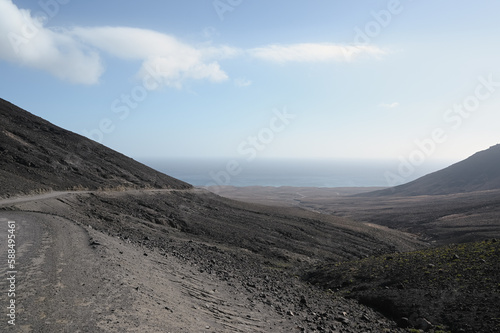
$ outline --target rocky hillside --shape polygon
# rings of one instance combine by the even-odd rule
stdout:
[[[371,257],[356,261],[330,263],[318,267],[306,277],[311,282],[332,290],[337,294],[355,299],[374,308],[397,321],[403,327],[415,327],[426,331],[432,328],[437,332],[500,332],[499,306],[500,294],[500,243],[495,239],[487,241],[454,245],[406,253],[402,253]]]
[[[101,189],[138,188],[190,188],[190,185],[156,171],[136,161],[84,137],[58,127],[0,98],[0,197],[14,195],[55,190],[84,189],[94,190]]]
[[[385,190],[377,191],[367,194],[362,194],[359,196],[384,196],[388,195],[407,196],[430,195],[444,195],[469,192],[500,189],[500,143],[483,151],[481,151],[464,160],[442,170],[427,175],[409,183]]]

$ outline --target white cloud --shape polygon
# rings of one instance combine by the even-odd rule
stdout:
[[[379,104],[379,107],[388,108],[390,109],[398,107],[400,104],[398,102],[394,102],[392,103],[385,103]]]
[[[154,71],[156,78],[161,80],[166,85],[180,88],[186,79],[192,79],[199,80],[206,79],[212,82],[220,82],[228,79],[227,74],[221,69],[219,63],[214,59],[221,59],[234,56],[238,51],[229,47],[201,47],[197,48],[181,42],[172,36],[149,30],[125,27],[100,27],[96,28],[76,28],[71,32],[81,40],[111,55],[122,59],[139,60],[144,61],[138,73],[140,77],[144,77]]]
[[[357,46],[326,43],[299,43],[301,44],[277,45],[270,45],[249,50],[250,55],[263,60],[280,63],[295,62],[319,62],[334,61],[339,62],[346,61],[350,61],[362,55],[373,56],[377,57],[385,54],[385,51],[375,46],[367,45],[363,45]]]
[[[234,80],[234,85],[241,88],[251,86],[253,82],[244,78],[238,78]]]
[[[20,9],[10,0],[0,0],[0,58],[12,62],[25,66],[43,70],[61,79],[80,84],[97,84],[104,71],[101,56],[102,51],[120,59],[142,61],[142,65],[138,72],[139,76],[145,75],[145,67],[149,66],[158,72],[157,75],[166,85],[180,87],[185,79],[206,80],[213,82],[220,82],[229,78],[221,68],[217,60],[237,55],[238,50],[225,46],[219,47],[209,46],[197,48],[182,42],[172,36],[149,30],[125,27],[105,27],[62,29],[47,28],[43,22],[32,16],[29,10]]]
[[[0,0],[0,58],[22,65],[46,71],[57,77],[74,83],[87,84],[96,84],[104,69],[99,56],[96,52],[89,49],[79,42],[68,36],[65,31],[57,31],[46,28],[42,21],[32,16],[29,10],[20,9],[10,0]]]
[[[221,82],[228,79],[228,75],[221,67],[219,60],[247,55],[263,60],[277,63],[304,62],[350,61],[361,56],[379,56],[385,54],[379,47],[367,45],[357,46],[349,46],[327,43],[309,43],[282,45],[270,45],[247,50],[243,50],[227,46],[214,46],[210,44],[191,45],[181,41],[173,36],[151,30],[128,27],[79,27],[68,29],[47,28],[47,20],[36,19],[30,11],[18,8],[11,0],[0,0],[0,58],[24,66],[43,70],[61,79],[80,84],[96,84],[105,70],[102,59],[102,53],[121,59],[141,61],[141,66],[137,70],[137,76],[143,79],[154,72],[155,80],[168,86],[180,88],[186,80],[207,80],[211,82]],[[234,84],[240,87],[248,86],[253,82],[242,79],[235,79]]]

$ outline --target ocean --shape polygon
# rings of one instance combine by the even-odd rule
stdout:
[[[410,167],[406,166],[402,168],[400,161],[344,160],[294,160],[290,159],[272,160],[255,160],[250,162],[243,159],[229,159],[201,159],[140,160],[144,163],[157,170],[196,186],[204,186],[225,185],[242,187],[247,186],[270,186],[277,187],[282,186],[305,187],[385,187],[397,185],[414,180],[422,176],[446,167],[450,163],[442,162],[428,162],[420,166]]]

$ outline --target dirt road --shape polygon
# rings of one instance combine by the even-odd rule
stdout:
[[[228,270],[225,279],[200,266],[208,266],[187,259],[192,250],[208,247],[203,244],[172,242],[169,251],[157,248],[147,248],[139,243],[100,232],[87,225],[51,214],[22,211],[0,210],[0,310],[0,332],[177,332],[302,332],[305,327],[331,327],[336,332],[358,332],[361,327],[397,331],[393,324],[371,310],[352,301],[339,298],[335,299],[321,291],[313,289],[296,279],[263,270],[259,274],[267,274],[259,279],[263,284],[253,284],[247,275]],[[59,192],[46,195],[14,199],[14,203],[22,202],[31,211],[49,204],[54,205],[67,194]],[[8,234],[15,233],[15,268],[8,268]],[[15,299],[15,325],[9,324],[9,303]],[[15,221],[13,232],[9,232],[9,221]],[[12,204],[3,199],[0,203],[4,208]],[[210,265],[220,259],[206,257]],[[233,257],[227,251],[223,260]],[[11,288],[15,289],[15,296],[8,294]],[[314,301],[303,303],[300,297]],[[8,280],[13,274],[16,280]]]
[[[24,196],[18,196],[10,198],[6,198],[0,199],[0,207],[10,206],[16,204],[27,202],[32,202],[41,201],[52,198],[63,197],[70,194],[80,194],[91,193],[91,191],[54,191],[50,192],[44,193],[43,194]],[[131,190],[125,191],[130,193],[139,192],[199,192],[204,190],[197,188],[190,189],[151,189],[135,190]]]
[[[0,223],[2,230],[1,246],[3,254],[7,256],[6,237],[7,221],[15,221],[16,249],[15,299],[16,309],[15,327],[3,319],[0,324],[2,331],[25,332],[99,332],[98,325],[103,319],[111,302],[117,306],[121,304],[126,305],[130,298],[129,294],[125,289],[117,293],[116,282],[108,267],[104,265],[98,253],[90,247],[89,234],[81,227],[63,218],[36,213],[14,212],[2,213],[0,215]],[[1,291],[8,288],[6,278],[0,281]],[[2,276],[6,276],[6,266],[2,265]],[[3,292],[2,304],[7,304],[7,300]]]
[[[0,324],[1,332],[221,332],[265,332],[277,324],[283,328],[283,319],[271,312],[271,317],[259,313],[259,309],[251,310],[247,299],[239,296],[235,289],[227,285],[222,285],[208,274],[197,272],[196,268],[184,267],[175,259],[137,247],[122,241],[82,227],[62,218],[38,213],[12,212],[0,212],[0,226],[4,229],[0,234],[0,248],[7,261],[7,235],[8,221],[15,221],[16,251],[15,297],[10,298],[3,291],[1,301],[5,306],[11,299],[15,300],[15,326],[8,324],[7,306],[1,307],[5,313]],[[0,281],[0,290],[9,290],[9,281],[3,277]],[[0,273],[2,277],[7,276],[7,266],[2,264]]]
[[[276,327],[292,329],[293,323],[285,324],[280,316],[271,311],[266,311],[252,305],[236,288],[220,282],[209,274],[198,272],[196,267],[189,267],[174,258],[137,247],[122,240],[114,238],[60,217],[37,213],[17,212],[0,212],[0,255],[6,257],[1,261],[6,263],[8,254],[7,247],[8,221],[15,221],[15,272],[15,297],[7,297],[10,283],[7,264],[0,265],[0,288],[3,292],[0,300],[4,314],[0,323],[0,332],[211,332],[265,332]],[[66,194],[59,192],[47,195],[16,199],[10,202],[41,201]],[[8,318],[10,299],[15,300],[15,319]]]

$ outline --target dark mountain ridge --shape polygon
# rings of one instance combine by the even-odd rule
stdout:
[[[103,189],[158,188],[186,189],[193,187],[186,183],[163,174],[89,139],[56,126],[47,121],[28,112],[0,98],[0,183],[2,187],[0,196],[6,196],[58,190],[84,189],[93,190]]]
[[[486,150],[478,152],[464,160],[439,171],[429,174],[411,182],[391,188],[358,195],[359,196],[409,196],[432,195],[443,195],[500,189],[500,143]]]
[[[127,318],[137,313],[139,303],[148,319],[160,319],[162,330],[179,317],[198,326],[197,313],[206,313],[218,325],[228,314],[220,311],[222,304],[232,305],[234,295],[251,303],[247,308],[255,310],[241,323],[264,323],[266,332],[318,331],[355,332],[408,332],[407,326],[424,320],[428,313],[440,313],[442,304],[428,301],[428,286],[433,287],[425,278],[430,264],[437,270],[446,264],[446,258],[456,261],[455,252],[437,256],[444,262],[422,262],[419,257],[428,258],[427,252],[417,252],[405,264],[417,268],[415,283],[418,294],[404,274],[398,281],[399,272],[411,272],[407,266],[393,266],[386,262],[399,263],[404,254],[395,254],[429,247],[415,236],[372,224],[298,208],[262,206],[223,198],[160,173],[97,143],[53,125],[0,99],[0,196],[53,190],[88,189],[92,191],[78,191],[22,200],[0,200],[0,212],[10,212],[20,220],[35,212],[50,219],[61,218],[45,229],[49,235],[60,229],[63,236],[68,231],[59,224],[62,220],[79,225],[89,235],[99,237],[82,239],[82,244],[96,253],[96,258],[113,258],[118,265],[109,265],[109,261],[98,261],[98,267],[108,266],[111,271],[87,280],[102,287],[104,275],[114,293],[134,296],[119,304],[112,293],[93,298],[91,313],[110,322],[94,304],[106,305],[106,311],[120,309]],[[43,325],[35,320],[40,316],[23,316],[37,328],[50,323],[49,331],[55,331],[55,320],[75,318],[82,296],[78,293],[78,306],[68,294],[77,294],[66,287],[66,293],[59,293],[64,300],[66,313],[54,311],[61,303],[39,303],[31,293],[24,304],[33,304],[51,317],[43,318]],[[355,297],[364,291],[363,297],[379,301],[379,288],[399,308],[411,303],[411,312],[385,313],[397,322],[400,316],[409,316],[403,329],[355,302],[341,297],[348,293]],[[163,302],[163,288],[172,289],[145,270],[143,264],[148,261],[163,277],[172,269],[172,281],[178,288],[181,278],[171,265],[174,261],[189,272],[185,279],[189,284],[173,310]],[[493,291],[490,297],[483,297],[481,288],[471,288],[458,305],[466,309],[475,307],[477,302],[490,301],[483,316],[486,328],[495,326],[498,292]],[[457,271],[473,260],[477,269],[493,285],[498,285],[496,257],[484,255],[479,262],[476,251],[470,259],[464,251],[458,253]],[[355,271],[359,262],[376,262],[375,274],[366,277]],[[44,274],[33,274],[36,292],[49,289]],[[51,246],[44,255],[54,267],[64,264]],[[77,276],[64,266],[63,274],[53,276],[56,280],[68,273],[68,281],[78,281],[74,286],[83,287]],[[476,328],[470,323],[474,320],[465,316],[454,321],[455,326]],[[227,303],[221,292],[226,282],[234,288]],[[279,315],[279,326],[267,326],[268,315]],[[302,279],[327,288],[334,287],[337,291],[326,293]],[[446,290],[457,294],[463,278]],[[455,279],[455,271],[443,270],[442,277]],[[125,267],[126,258],[133,267],[141,266],[137,274]],[[198,300],[203,306],[182,306],[190,300]],[[347,272],[355,276],[338,275],[339,268],[347,267]],[[471,250],[484,249],[489,255],[491,247],[489,243]],[[160,257],[175,259],[163,267]],[[153,188],[168,188],[174,190],[162,191],[140,190]],[[206,282],[216,284],[218,288],[208,291]],[[371,295],[365,285],[378,286]],[[143,297],[151,303],[136,302],[137,297]],[[231,321],[228,329],[220,332],[235,332]],[[251,326],[240,332],[257,332]],[[113,325],[121,324],[122,320],[112,319]],[[121,247],[110,250],[115,241]],[[126,191],[106,191],[106,189],[126,189]],[[356,260],[351,266],[340,264]],[[385,276],[396,280],[388,284]],[[369,200],[352,198],[348,199],[364,202]],[[138,320],[134,320],[133,329],[137,329]],[[152,284],[143,284],[149,277]],[[433,292],[442,286],[435,284]]]
[[[392,322],[370,314],[369,309],[344,299],[337,299],[300,280],[301,273],[319,261],[359,259],[367,255],[412,250],[428,246],[412,235],[300,209],[263,206],[229,200],[157,172],[101,145],[55,126],[4,101],[0,101],[0,196],[45,191],[87,188],[91,191],[74,191],[0,201],[0,220],[12,212],[20,220],[31,217],[33,213],[52,219],[62,219],[47,228],[47,234],[68,233],[59,222],[75,223],[85,231],[107,240],[82,239],[83,247],[98,251],[108,249],[115,241],[123,248],[138,249],[140,257],[125,255],[126,251],[111,251],[108,258],[120,263],[105,274],[114,292],[121,294],[130,291],[134,296],[123,306],[110,295],[104,295],[93,303],[110,304],[106,311],[124,309],[127,318],[137,311],[136,297],[141,294],[152,303],[143,309],[149,320],[162,320],[162,332],[177,320],[170,312],[195,326],[198,322],[196,309],[210,317],[210,325],[227,320],[227,315],[219,310],[222,303],[232,304],[234,294],[252,303],[252,313],[244,321],[267,325],[265,330],[256,330],[247,326],[245,330],[235,330],[233,321],[228,328],[217,332],[291,332],[300,326],[306,331],[333,329],[342,325],[334,314],[341,308],[350,315],[349,326],[341,332],[378,331],[404,332]],[[134,280],[134,286],[122,281],[121,268],[125,258],[130,259],[136,268],[152,258],[145,249],[163,258],[171,258],[190,271],[185,280],[190,284],[177,303],[186,314],[159,303],[165,285],[147,272],[147,279],[151,279],[151,288],[143,285],[143,270],[135,277],[129,269],[125,275]],[[56,305],[32,302],[32,293],[24,304],[36,304],[37,308],[59,320],[67,315],[52,310]],[[63,310],[75,318],[81,315],[70,299],[77,294],[67,287]],[[231,293],[231,302],[226,302],[219,293],[220,283],[228,283],[239,291]],[[82,287],[80,277],[65,267],[64,272],[69,272],[67,286],[75,281],[78,288]],[[37,329],[50,322],[45,317],[42,324],[36,322],[39,316],[30,316],[22,323],[32,323]],[[170,268],[155,260],[150,263],[164,277]],[[268,315],[279,316],[281,325],[267,328]],[[44,257],[55,263],[61,257],[51,248]],[[46,280],[42,283],[36,280],[33,289],[48,289]],[[207,280],[217,284],[217,289],[206,292]],[[186,307],[190,300],[200,301],[203,307]],[[180,279],[176,272],[171,277],[177,289]],[[54,329],[56,320],[51,320],[49,332],[62,330]],[[211,297],[217,304],[211,307],[205,297]],[[100,284],[102,276],[87,280]],[[61,252],[72,246],[66,242]],[[167,188],[172,190],[148,190],[152,188]],[[113,319],[113,326],[123,322]],[[113,328],[113,332],[130,330]],[[39,273],[39,267],[28,267]],[[160,332],[144,328],[144,332]],[[37,228],[39,224],[36,220],[32,228]],[[133,321],[136,330],[139,321]],[[96,297],[89,290],[89,297]],[[200,279],[202,273],[208,277]]]
[[[60,207],[49,213],[56,215],[71,207],[70,214],[90,209],[84,216],[95,216],[86,225],[91,225],[97,221],[106,221],[105,225],[95,224],[96,229],[102,228],[108,232],[114,227],[120,231],[129,223],[134,230],[142,223],[165,225],[172,229],[191,235],[201,234],[211,242],[221,242],[261,253],[272,253],[271,246],[295,253],[307,252],[313,257],[321,251],[323,257],[360,257],[368,253],[394,251],[394,243],[401,239],[399,250],[418,248],[423,244],[410,236],[388,231],[376,236],[374,228],[327,216],[317,216],[309,212],[265,207],[230,201],[156,171],[102,145],[56,126],[0,99],[0,197],[34,192],[78,190],[71,194],[84,199],[69,203],[67,207]],[[143,189],[171,189],[174,191],[140,191]],[[141,222],[132,223],[138,214]],[[55,202],[63,202],[58,197]],[[88,190],[90,194],[79,190]],[[277,230],[274,236],[273,229]]]

